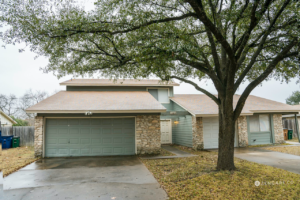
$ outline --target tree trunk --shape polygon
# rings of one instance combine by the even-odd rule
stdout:
[[[217,170],[233,170],[235,169],[234,160],[234,148],[235,126],[235,122],[234,117],[233,106],[232,101],[233,97],[222,101],[221,99],[221,105],[219,105],[219,142],[218,157]]]

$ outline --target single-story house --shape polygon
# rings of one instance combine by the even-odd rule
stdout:
[[[159,153],[162,144],[177,144],[198,149],[218,148],[218,112],[217,105],[205,95],[174,95],[174,87],[180,85],[172,81],[166,83],[159,80],[133,80],[129,79],[113,81],[106,79],[72,79],[59,84],[67,87],[66,91],[62,91],[50,97],[27,109],[28,113],[36,113],[35,124],[35,156],[50,157],[87,156],[120,155],[149,154]],[[283,143],[282,114],[296,114],[300,111],[289,105],[254,96],[250,96],[237,122],[235,146],[240,147],[258,144]],[[235,102],[239,99],[239,95],[234,95]]]
[[[0,119],[1,125],[2,127],[13,126],[13,124],[17,124],[17,122],[12,119],[12,118],[2,111],[0,109]]]

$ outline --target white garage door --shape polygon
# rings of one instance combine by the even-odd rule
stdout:
[[[204,145],[204,149],[207,149],[218,148],[218,144],[219,124],[218,117],[207,117],[203,118],[203,133]],[[235,133],[235,141],[234,146],[237,147],[238,145],[237,140],[237,136]]]
[[[205,117],[207,118],[203,118],[203,133],[204,145],[204,149],[217,148],[218,148],[218,140],[219,126],[218,117]]]

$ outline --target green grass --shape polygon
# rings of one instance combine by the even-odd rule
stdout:
[[[158,181],[168,194],[171,199],[299,199],[300,193],[300,175],[296,174],[280,169],[239,159],[235,159],[236,171],[215,171],[217,160],[217,152],[195,151],[189,148],[180,146],[176,146],[176,148],[198,155],[194,157],[169,159],[141,160],[153,174]],[[255,181],[259,181],[264,185],[255,186]]]

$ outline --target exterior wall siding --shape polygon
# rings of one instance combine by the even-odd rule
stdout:
[[[177,119],[173,119],[172,122],[172,141],[174,144],[178,144],[183,146],[192,147],[193,147],[193,139],[192,120],[192,116],[190,115],[186,115],[186,117],[178,117]],[[178,120],[178,124],[173,123]]]
[[[160,115],[138,115],[136,118],[136,136],[137,154],[159,154],[161,149],[161,141],[160,120]]]
[[[282,115],[280,114],[273,114],[273,118],[274,132],[275,143],[282,143],[286,142],[284,140],[283,128],[282,121]]]
[[[12,126],[14,124],[4,116],[3,116],[1,112],[0,113],[0,121],[2,126],[4,127],[8,126]]]
[[[35,157],[42,157],[43,153],[43,140],[44,122],[44,118],[39,116],[38,115],[35,119],[35,126],[34,139],[34,143]]]

